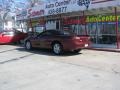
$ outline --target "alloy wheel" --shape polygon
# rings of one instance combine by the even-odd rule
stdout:
[[[58,43],[55,43],[53,46],[53,52],[56,54],[61,54],[62,50],[62,46]]]
[[[25,45],[26,49],[29,50],[32,48],[31,45],[30,41],[27,41]]]

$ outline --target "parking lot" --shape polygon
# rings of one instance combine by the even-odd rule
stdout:
[[[15,45],[1,45],[0,48],[0,90],[120,90],[120,53],[112,52],[101,51],[89,50],[83,50],[78,54],[68,53],[70,52],[63,54],[65,55],[56,56],[49,51],[50,50],[45,50],[35,49],[31,51],[26,51],[23,47]]]

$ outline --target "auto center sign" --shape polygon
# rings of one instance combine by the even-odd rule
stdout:
[[[45,5],[46,16],[47,15],[51,15],[55,14],[66,13],[67,11],[68,5],[70,4],[71,0],[66,0],[62,1],[58,1],[53,3],[49,3]]]
[[[114,0],[57,0],[56,2],[48,3],[45,5],[45,15],[51,15],[64,13],[78,11],[82,11],[88,9],[98,8],[102,7],[115,6],[116,6],[118,1]]]
[[[19,17],[17,18],[22,19],[28,18],[26,19],[33,18],[44,16],[53,15],[65,13],[77,11],[83,11],[87,9],[89,10],[95,8],[95,9],[98,8],[111,6],[115,6],[119,5],[120,1],[118,0],[56,0],[56,2],[45,3],[41,5],[31,8],[26,11],[27,13],[28,14],[23,14],[23,13],[18,15]]]

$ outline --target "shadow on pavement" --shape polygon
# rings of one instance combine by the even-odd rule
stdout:
[[[35,48],[31,50],[27,50],[23,47],[19,47],[15,49],[22,52],[23,51],[24,51],[36,54],[44,55],[51,56],[59,56],[57,57],[61,56],[59,57],[66,56],[71,56],[83,54],[79,52],[80,53],[67,52],[62,53],[64,54],[59,55],[55,55],[51,50],[45,49],[41,49]]]
[[[0,64],[3,64],[11,62],[17,61],[26,57],[28,57],[33,55],[35,54],[27,54],[29,55],[25,55],[17,58],[10,59],[5,61],[0,62]]]
[[[6,50],[0,51],[0,53],[5,53],[6,52],[16,50],[14,49],[8,49],[10,50]]]
[[[1,50],[0,49],[0,53],[3,53],[11,51],[16,50],[14,47],[13,49]],[[8,44],[10,47],[10,45],[13,46],[17,46],[22,47],[22,45],[16,44]],[[1,45],[0,43],[0,46],[7,46],[7,44],[3,44]]]
[[[15,58],[10,59],[0,62],[0,64],[3,64],[11,62],[17,61],[22,59],[36,54],[41,55],[54,56],[60,57],[67,56],[65,57],[69,56],[73,56],[83,54],[81,53],[76,53],[70,52],[66,52],[60,55],[55,55],[54,52],[53,54],[51,50],[45,49],[41,49],[35,48],[31,50],[26,50],[23,46],[19,46],[19,45],[13,49],[5,50],[0,52],[0,53],[4,53],[9,52],[15,50],[19,51],[20,52],[24,52],[22,53],[27,52],[31,52],[29,54],[25,55]],[[12,44],[12,46],[13,46],[13,45]],[[16,46],[16,45],[15,44],[15,46]]]

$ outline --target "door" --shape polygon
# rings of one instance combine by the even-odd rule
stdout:
[[[39,37],[34,37],[31,39],[31,43],[33,47],[40,47]]]
[[[43,35],[45,36],[41,36],[39,40],[40,44],[40,47],[43,48],[50,48],[51,46],[51,37],[53,36],[49,35]]]
[[[14,32],[10,31],[11,32],[7,31],[9,32],[2,32],[0,35],[0,43],[8,43],[12,42],[12,40],[14,36]]]
[[[45,31],[47,32],[44,32],[37,37],[34,41],[36,43],[37,47],[44,48],[50,48],[51,46],[51,38],[53,37],[51,32],[49,31]]]
[[[98,40],[97,42],[97,23],[88,23],[87,28],[88,28],[87,32],[88,34],[91,38],[91,40],[93,44],[97,44]]]

